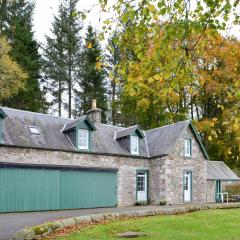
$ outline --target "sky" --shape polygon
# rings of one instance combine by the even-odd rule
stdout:
[[[33,20],[35,35],[36,39],[40,42],[44,42],[44,36],[46,35],[50,35],[51,33],[51,22],[52,24],[54,14],[57,14],[58,8],[59,0],[35,0],[36,5]],[[98,0],[79,0],[79,5],[78,3],[77,10],[79,11],[92,8],[91,12],[85,21],[84,24],[86,26],[90,23],[96,28],[98,28],[100,24],[99,22],[100,12],[99,7],[95,5],[99,4],[98,3]]]
[[[58,8],[59,0],[35,0],[36,6],[33,20],[34,26],[35,35],[36,39],[40,42],[44,42],[44,36],[46,35],[50,35],[51,33],[51,24],[53,20],[53,14],[57,14]],[[100,9],[98,4],[98,0],[79,0],[79,3],[77,7],[79,11],[92,8],[91,12],[90,13],[85,21],[84,26],[86,27],[90,22],[97,30],[101,25],[99,21],[100,13]],[[240,40],[240,27],[236,27],[232,26],[226,31],[222,33],[226,35],[233,35],[239,38]],[[107,16],[101,16],[103,18],[102,19]]]

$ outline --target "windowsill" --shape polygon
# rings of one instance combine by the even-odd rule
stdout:
[[[92,149],[77,149],[78,152],[92,152]]]
[[[184,156],[184,158],[191,159],[192,159],[192,156]]]
[[[140,156],[140,154],[138,153],[131,153],[132,156]]]

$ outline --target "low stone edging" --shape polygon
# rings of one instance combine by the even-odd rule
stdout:
[[[68,227],[72,227],[78,225],[97,223],[105,220],[120,219],[132,218],[152,216],[159,215],[174,215],[201,210],[218,209],[236,208],[240,208],[240,203],[227,203],[221,204],[216,204],[186,205],[167,208],[167,207],[162,208],[157,206],[153,207],[147,210],[141,210],[125,212],[113,213],[108,213],[94,214],[87,216],[83,216],[68,218],[62,220],[50,222],[35,226],[31,227],[27,227],[15,233],[12,239],[15,240],[30,240],[46,236],[57,231]]]

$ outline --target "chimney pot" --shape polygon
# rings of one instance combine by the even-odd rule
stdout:
[[[97,103],[96,99],[93,99],[92,102],[92,109],[96,109],[97,107]]]
[[[99,125],[97,124],[101,124],[101,114],[102,110],[98,108],[97,107],[97,103],[96,99],[93,99],[92,102],[92,109],[90,109],[87,113],[87,115],[89,118],[93,123],[94,124]]]

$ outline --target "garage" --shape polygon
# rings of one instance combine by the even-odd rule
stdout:
[[[111,169],[87,168],[56,166],[35,166],[16,165],[14,166],[0,166],[0,212],[12,212],[35,211],[53,210],[72,209],[85,208],[108,207],[114,207],[117,203],[117,169]]]

